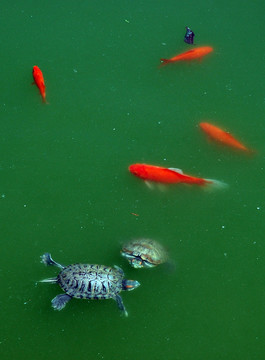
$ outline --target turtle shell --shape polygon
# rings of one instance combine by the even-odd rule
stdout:
[[[136,268],[149,267],[153,267],[158,265],[167,261],[168,257],[167,252],[161,244],[156,241],[149,239],[136,239],[138,240],[133,240],[123,245],[121,252],[122,256],[126,257],[129,262],[132,266]]]
[[[73,264],[64,268],[57,276],[57,281],[61,288],[70,296],[76,298],[99,299],[106,299],[115,297],[122,289],[122,281],[124,277],[124,274],[122,270],[118,268],[113,268],[102,265],[92,264]]]

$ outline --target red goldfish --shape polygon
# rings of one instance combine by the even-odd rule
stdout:
[[[178,183],[194,184],[203,186],[212,185],[222,185],[224,184],[216,180],[200,178],[188,175],[183,173],[182,170],[174,168],[167,168],[156,166],[144,164],[134,164],[129,166],[129,171],[134,175],[144,180],[149,181],[169,184]]]
[[[38,66],[33,66],[33,72],[32,70],[34,80],[36,84],[39,89],[41,95],[44,102],[46,102],[46,93],[45,89],[46,89],[42,72],[39,68]]]
[[[206,122],[203,122],[199,124],[201,128],[208,136],[217,141],[234,148],[248,152],[252,152],[252,150],[248,149],[248,148],[233,137],[230,133],[223,130],[211,124]]]
[[[191,60],[202,57],[213,51],[213,48],[209,46],[203,46],[205,47],[200,47],[192,49],[180,54],[173,57],[169,59],[160,59],[162,63],[162,65],[164,65],[168,63],[172,63],[178,61]]]

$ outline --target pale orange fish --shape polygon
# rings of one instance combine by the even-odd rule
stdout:
[[[254,151],[248,148],[240,142],[232,135],[228,132],[223,130],[220,128],[216,126],[206,122],[203,122],[199,124],[200,128],[210,137],[215,140],[223,144],[243,151],[248,152],[252,152]]]
[[[205,47],[200,47],[192,49],[180,54],[173,57],[169,59],[163,59],[165,58],[160,59],[162,63],[162,65],[179,61],[184,61],[191,60],[199,58],[201,58],[206,55],[213,51],[213,48],[209,46],[203,46]]]

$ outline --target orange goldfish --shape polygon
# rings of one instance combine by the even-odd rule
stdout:
[[[252,152],[252,150],[248,149],[248,148],[233,137],[230,133],[223,130],[211,124],[206,122],[203,122],[199,124],[201,128],[208,136],[217,141],[221,143],[232,147],[241,150],[248,152]]]
[[[169,59],[163,59],[165,58],[160,59],[163,65],[170,63],[172,63],[178,61],[191,60],[202,57],[213,51],[213,48],[209,46],[203,46],[205,47],[200,47],[192,49],[180,54],[173,57]]]
[[[32,70],[34,80],[36,84],[39,89],[41,95],[44,102],[46,102],[46,93],[45,89],[46,89],[42,72],[39,68],[38,66],[33,66],[33,72]]]
[[[129,166],[129,171],[134,175],[146,181],[150,181],[155,182],[171,184],[175,183],[179,183],[192,184],[204,186],[211,185],[222,185],[224,184],[216,180],[200,178],[188,175],[183,173],[182,169],[171,168],[167,168],[156,166],[144,164],[134,164]]]

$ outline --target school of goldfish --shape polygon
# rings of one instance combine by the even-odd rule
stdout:
[[[221,188],[226,187],[226,184],[220,181],[212,179],[207,179],[184,174],[181,169],[173,168],[168,168],[147,164],[141,164],[137,163],[129,166],[129,172],[147,182],[156,182],[166,184],[176,184],[181,183],[193,185],[197,185],[206,187],[213,186]],[[206,133],[208,137],[219,143],[247,153],[253,153],[253,150],[248,148],[238,140],[231,134],[214,125],[207,122],[201,122],[199,125],[202,130]],[[196,59],[200,59],[209,53],[213,52],[213,48],[209,46],[203,46],[201,47],[197,47],[167,59],[163,58],[160,59],[161,63],[160,66],[181,61],[188,61]],[[187,31],[184,41],[189,44],[193,44],[194,33],[190,29],[186,27]]]
[[[184,174],[181,169],[173,168],[168,168],[147,164],[141,164],[137,163],[129,166],[129,172],[147,182],[152,182],[164,184],[175,184],[182,183],[191,185],[224,187],[224,183],[220,181],[212,179],[208,179]],[[243,144],[228,132],[208,122],[202,122],[198,125],[208,137],[220,144],[248,153],[253,153],[254,151]],[[214,51],[211,46],[202,46],[200,47],[196,47],[172,57],[168,59],[164,58],[159,59],[161,62],[160,66],[181,61],[190,61],[196,59],[201,59],[206,55]],[[46,88],[42,72],[39,67],[35,65],[32,72],[34,81],[38,88],[44,103],[46,103]],[[187,26],[186,29],[187,30],[184,41],[189,44],[193,44],[194,33]]]

